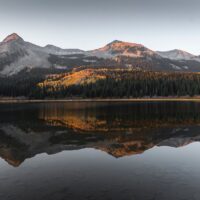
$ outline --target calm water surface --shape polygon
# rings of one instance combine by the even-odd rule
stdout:
[[[114,103],[72,103],[5,104],[0,104],[0,200],[7,200],[92,200],[119,200],[200,200],[200,103],[188,102]]]

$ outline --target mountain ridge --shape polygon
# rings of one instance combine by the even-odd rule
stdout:
[[[165,52],[158,51],[154,51],[141,44],[121,41],[119,40],[115,40],[100,48],[88,51],[86,51],[79,49],[65,49],[49,44],[43,47],[27,42],[16,33],[13,33],[5,38],[0,44],[0,76],[11,76],[18,73],[23,70],[27,69],[30,70],[36,68],[51,69],[49,68],[62,69],[68,69],[82,66],[97,67],[108,67],[133,68],[158,71],[177,71],[200,72],[200,57],[181,50],[173,50]]]
[[[193,60],[198,57],[196,56],[195,55],[185,51],[178,49],[172,49],[174,50],[164,51],[157,51],[157,52],[161,57],[170,59],[175,60]]]

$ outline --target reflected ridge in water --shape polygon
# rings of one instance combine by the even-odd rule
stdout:
[[[155,146],[161,146],[180,147],[196,141],[200,141],[200,104],[196,103],[178,103],[174,102],[146,103],[89,103],[64,103],[32,104],[5,105],[1,105],[0,112],[0,156],[12,166],[18,166],[27,159],[41,153],[54,154],[66,150],[74,150],[88,148],[99,149],[117,158],[131,155],[140,154],[149,149]]]

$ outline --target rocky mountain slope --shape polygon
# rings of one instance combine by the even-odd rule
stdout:
[[[54,46],[50,45],[44,46],[46,47],[41,47],[28,42],[26,42],[19,36],[15,33],[14,33],[5,38],[0,44],[0,74],[3,75],[11,75],[16,74],[21,71],[25,69],[30,70],[36,68],[52,68],[52,67],[56,68],[56,67],[53,62],[52,64],[50,58],[51,54],[57,56],[82,54],[84,52],[83,51],[75,49],[64,50]],[[62,58],[59,59],[62,60]]]
[[[52,69],[52,68],[57,69],[64,70],[82,66],[87,67],[107,67],[128,68],[132,68],[159,71],[179,71],[200,72],[200,58],[189,53],[179,50],[174,50],[167,52],[158,52],[151,50],[140,44],[124,42],[116,40],[99,49],[89,51],[85,51],[77,49],[62,49],[53,45],[49,45],[42,47],[36,45],[25,41],[15,33],[13,33],[4,39],[0,44],[0,76],[10,76],[18,73],[23,70],[30,71],[35,68]]]
[[[119,56],[131,57],[136,58],[145,58],[155,56],[155,57],[159,57],[156,52],[153,51],[140,44],[124,42],[122,41],[114,40],[114,41],[101,48],[91,51],[89,52],[98,57],[109,58],[113,58]]]
[[[44,50],[43,52],[42,48],[36,45],[26,42],[20,37],[16,34],[12,34],[5,39],[0,44],[0,66],[1,74],[4,75],[10,75],[15,74],[26,68],[30,68],[28,69],[41,67],[44,68],[48,68],[50,67],[50,63],[48,61],[48,55]]]
[[[181,50],[176,49],[174,50],[162,52],[163,51],[157,51],[157,55],[158,53],[161,57],[173,60],[195,60],[195,55],[189,53]]]

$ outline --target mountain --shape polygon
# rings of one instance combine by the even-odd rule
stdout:
[[[10,35],[0,43],[0,70],[2,75],[12,75],[17,73],[26,68],[48,68],[50,67],[50,63],[48,61],[48,55],[42,48],[38,46],[24,41],[21,37],[14,33],[14,34]]]
[[[179,50],[167,52],[157,52],[150,49],[141,44],[125,42],[117,40],[114,41],[101,48],[95,50],[89,51],[92,55],[106,59],[110,61],[115,61],[114,65],[118,67],[128,67],[140,69],[159,71],[186,71],[193,72],[200,71],[200,59],[191,54]],[[186,55],[191,58],[186,59]],[[181,54],[184,59],[181,59]]]
[[[44,68],[48,69],[52,67],[57,67],[51,61],[51,55],[60,56],[75,55],[82,54],[85,52],[77,49],[62,49],[58,47],[56,47],[52,45],[48,45],[44,47],[41,47],[25,41],[19,36],[15,33],[13,33],[4,39],[0,44],[0,74],[3,75],[11,75],[16,74],[21,71],[25,69],[29,69],[30,70],[36,68]],[[74,57],[70,58],[70,57],[67,59],[74,59]],[[62,61],[63,58],[58,58]],[[84,55],[81,56],[84,57]]]
[[[181,50],[175,49],[176,50],[166,51],[157,51],[157,55],[158,53],[161,57],[166,58],[173,60],[193,60],[195,59],[195,55],[189,53]]]
[[[23,40],[18,34],[14,33],[12,34],[7,36],[2,42],[5,43],[13,41],[20,40],[22,41]]]
[[[139,58],[143,57],[144,58],[149,56],[149,57],[153,56],[158,57],[157,53],[147,48],[140,44],[132,43],[125,42],[117,40],[114,40],[114,41],[101,48],[91,51],[89,52],[98,57],[109,58],[113,58],[119,56],[131,57],[135,58]]]
[[[78,67],[104,67],[127,68],[141,69],[159,71],[175,71],[200,72],[200,59],[199,57],[180,50],[174,50],[167,52],[157,52],[150,49],[141,44],[125,42],[117,40],[115,40],[101,48],[89,51],[85,51],[78,49],[64,49],[51,45],[43,47],[24,41],[20,36],[14,33],[5,38],[0,44],[0,76],[8,76],[15,75],[22,71],[32,71],[32,69],[44,69],[48,70],[51,69],[62,70],[60,71],[71,69]]]
[[[63,49],[53,45],[46,45],[44,48],[44,49],[48,54],[61,55],[76,54],[83,54],[86,53],[82,50],[78,49]]]

